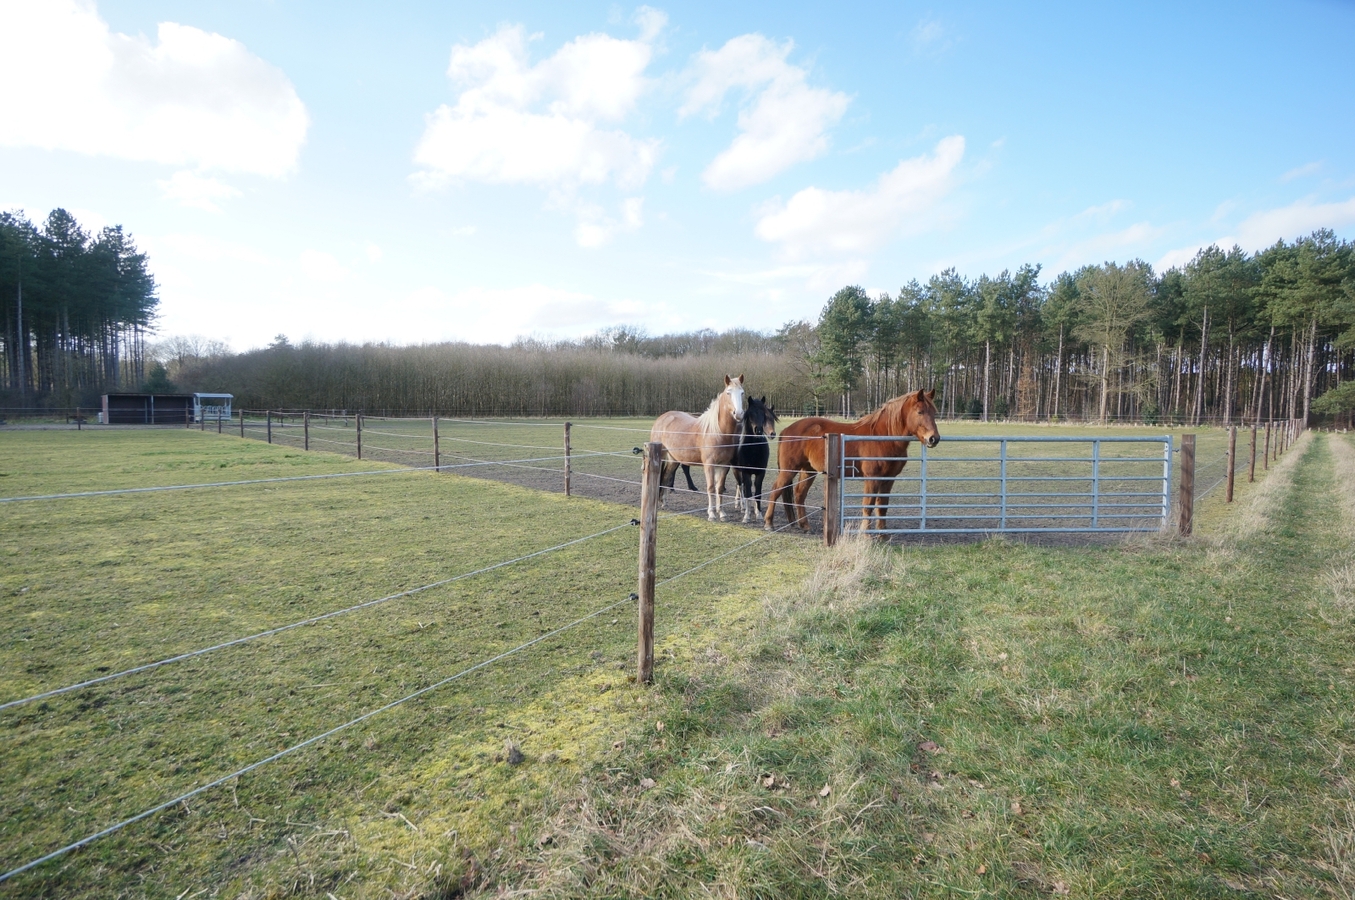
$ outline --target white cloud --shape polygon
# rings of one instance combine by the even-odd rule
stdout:
[[[0,81],[11,87],[0,93],[0,146],[27,146],[183,166],[278,177],[293,169],[309,123],[307,112],[286,75],[230,38],[172,22],[159,23],[156,40],[112,32],[92,4],[73,0],[0,3]]]
[[[1345,201],[1318,203],[1306,198],[1286,206],[1254,213],[1244,219],[1234,233],[1221,236],[1212,241],[1191,244],[1169,251],[1161,257],[1156,265],[1159,270],[1189,262],[1199,250],[1212,244],[1226,250],[1236,245],[1248,252],[1257,252],[1275,244],[1279,240],[1293,241],[1321,228],[1341,228],[1355,223],[1355,196]]]
[[[838,255],[861,255],[902,231],[921,231],[922,224],[903,225],[907,216],[916,220],[951,189],[953,172],[963,157],[966,142],[962,136],[951,136],[940,141],[931,154],[901,161],[895,169],[882,175],[872,187],[861,191],[829,191],[812,187],[800,191],[784,204],[776,202],[757,224],[754,232],[763,240],[780,244],[787,258],[794,259],[823,252]]]
[[[583,35],[564,45],[554,55],[534,65],[529,63],[528,38],[522,26],[505,27],[477,44],[453,46],[447,75],[463,89],[454,105],[444,104],[426,117],[426,128],[414,152],[416,185],[433,189],[463,180],[562,187],[613,181],[625,188],[643,184],[656,159],[659,141],[636,139],[624,131],[600,127],[600,123],[620,121],[630,114],[650,81],[643,75],[653,53],[652,43],[666,19],[656,10],[641,10],[642,39],[628,42],[602,34]]]
[[[384,254],[381,248],[373,242],[367,242],[364,248],[364,252],[369,262],[374,264],[380,262],[383,258]]]
[[[192,171],[185,170],[174,173],[170,179],[158,181],[157,184],[165,198],[177,201],[182,205],[201,209],[211,212],[219,212],[218,200],[226,200],[240,195],[240,191],[214,178],[201,175]]]
[[[436,287],[428,286],[417,289],[402,300],[387,304],[386,312],[391,319],[404,321],[416,316],[423,324],[423,340],[430,334],[439,334],[445,339],[505,344],[520,336],[530,334],[559,335],[580,335],[608,325],[637,321],[641,312],[654,312],[632,302],[608,302],[589,294],[532,284],[513,288],[472,287],[450,295]],[[504,310],[511,310],[513,315],[505,315]]]
[[[1236,237],[1221,238],[1220,246],[1230,247],[1235,242],[1245,250],[1254,252],[1272,245],[1280,239],[1293,240],[1321,228],[1339,228],[1355,223],[1355,197],[1342,202],[1316,203],[1306,198],[1284,207],[1258,212],[1247,217],[1238,227]]]
[[[915,51],[921,53],[927,52],[935,54],[939,54],[950,48],[953,42],[949,32],[939,20],[933,19],[924,19],[919,21],[909,35]]]
[[[1151,242],[1161,237],[1165,229],[1146,222],[1139,222],[1117,231],[1094,235],[1067,247],[1050,268],[1051,272],[1067,271],[1088,264],[1098,264],[1126,253],[1132,256]]]
[[[806,70],[785,61],[794,46],[791,40],[779,45],[759,34],[747,34],[729,40],[720,50],[698,52],[686,74],[692,81],[679,112],[681,116],[703,113],[717,115],[729,90],[743,90],[748,97],[738,116],[739,133],[731,145],[711,162],[701,176],[706,185],[716,190],[730,191],[765,182],[794,165],[818,157],[828,150],[829,141],[826,131],[840,120],[851,99],[845,94],[806,85]]]
[[[1286,183],[1297,178],[1303,177],[1315,174],[1322,170],[1323,164],[1321,161],[1315,161],[1288,171],[1279,177],[1280,182]]]
[[[637,231],[643,224],[643,198],[627,198],[622,204],[619,218],[613,218],[607,215],[601,207],[592,205],[580,205],[577,209],[578,222],[575,232],[576,241],[581,247],[594,248],[608,244],[617,233]]]
[[[175,233],[146,239],[142,241],[151,257],[157,259],[167,256],[205,262],[233,261],[265,264],[272,263],[267,255],[249,246],[198,234]]]
[[[338,283],[344,281],[350,273],[334,256],[326,252],[308,249],[301,253],[299,262],[302,272],[309,278],[315,281],[330,283]]]
[[[451,235],[455,237],[469,237],[475,235],[478,231],[478,226],[471,225],[467,226],[461,226],[456,228],[451,231]]]

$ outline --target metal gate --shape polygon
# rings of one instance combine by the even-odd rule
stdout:
[[[861,442],[882,438],[843,435],[840,469],[839,512],[843,532],[869,527],[862,506],[867,500],[889,503],[878,533],[917,534],[1022,533],[1109,533],[1159,530],[1169,522],[1172,437],[949,437],[931,451],[922,442],[907,438],[884,438],[911,441],[911,455],[902,473],[871,490],[856,464],[885,457],[862,456]]]

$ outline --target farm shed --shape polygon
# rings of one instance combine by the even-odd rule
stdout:
[[[107,424],[185,424],[194,406],[194,396],[189,394],[111,393],[102,396],[102,423]]]
[[[195,392],[193,396],[194,420],[198,422],[215,420],[219,418],[229,420],[232,416],[232,408],[233,394],[225,393],[215,393]]]

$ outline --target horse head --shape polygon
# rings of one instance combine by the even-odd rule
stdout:
[[[935,390],[926,391],[920,390],[905,395],[897,410],[897,433],[917,437],[929,448],[933,448],[940,442],[940,435],[935,421],[936,409],[934,402]]]
[[[744,375],[741,374],[735,378],[726,375],[724,395],[728,397],[732,414],[736,422],[742,422],[747,411],[747,405],[744,387]]]
[[[761,398],[753,398],[748,401],[748,410],[745,421],[745,432],[752,434],[762,434],[770,440],[776,438],[776,423],[778,418],[774,411],[774,407],[767,405],[765,395]]]

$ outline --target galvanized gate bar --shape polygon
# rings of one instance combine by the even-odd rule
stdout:
[[[890,483],[891,491],[864,491],[864,477],[851,475],[859,463],[891,458],[853,454],[853,443],[882,437],[845,435],[839,471],[842,488],[836,499],[844,529],[866,522],[860,504],[866,500],[887,502],[889,511],[879,522],[881,533],[1106,533],[1154,530],[1163,527],[1170,514],[1171,437],[951,437],[945,444],[995,444],[996,455],[945,456],[910,438],[883,438],[916,443],[920,454],[909,461],[916,464],[893,478],[873,479]],[[1061,444],[1089,444],[1089,456],[1020,455],[1017,448]],[[1161,455],[1116,455],[1111,448],[1133,444],[1161,446]],[[1089,469],[1088,474],[1022,474],[1030,464],[1060,464],[1061,471]],[[965,466],[986,465],[992,474],[961,474]],[[916,492],[894,493],[893,488],[916,486]],[[1078,489],[1061,490],[1056,486],[1076,481]],[[1021,491],[1022,485],[1045,486],[1046,490]],[[984,491],[979,483],[993,486]]]

